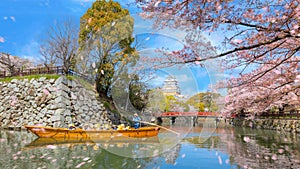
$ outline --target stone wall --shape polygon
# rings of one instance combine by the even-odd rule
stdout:
[[[101,103],[96,99],[96,93],[92,90],[88,90],[78,79],[70,80],[63,76],[62,76],[57,79],[48,79],[44,77],[37,79],[30,79],[32,80],[24,79],[20,80],[14,79],[9,82],[0,82],[0,127],[2,128],[21,127],[25,125],[39,125],[57,127],[66,127],[75,121],[79,122],[82,126],[92,128],[102,128],[107,124],[111,125],[111,121],[108,116],[108,114]]]
[[[233,122],[234,126],[249,127],[259,129],[267,129],[280,131],[285,132],[300,133],[300,120],[296,120],[288,119],[290,120],[284,119],[258,119],[250,120],[238,118],[235,118]]]

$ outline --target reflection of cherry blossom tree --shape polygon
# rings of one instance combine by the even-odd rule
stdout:
[[[151,18],[155,20],[155,26],[159,28],[169,27],[186,29],[189,32],[195,32],[195,30],[201,30],[213,35],[222,33],[222,44],[212,48],[208,42],[198,42],[196,36],[187,36],[187,45],[181,50],[169,53],[169,58],[181,58],[178,63],[196,63],[200,64],[204,61],[211,59],[223,59],[225,69],[234,70],[232,73],[240,75],[240,77],[228,79],[228,83],[223,86],[231,88],[231,92],[230,96],[236,96],[231,99],[229,106],[233,109],[237,110],[241,107],[247,107],[255,109],[259,112],[269,108],[275,105],[280,107],[288,101],[295,105],[299,99],[299,67],[300,31],[299,27],[300,9],[299,0],[276,1],[266,0],[254,0],[246,1],[200,0],[192,1],[188,0],[176,1],[165,1],[157,0],[149,1],[137,0],[138,5],[142,7],[143,11],[142,15],[147,18]],[[209,51],[213,49],[220,50],[217,54],[208,55],[199,51],[199,46]],[[170,61],[178,61],[178,59]]]
[[[283,136],[275,132],[266,131],[260,130],[255,132],[255,134],[248,134],[254,132],[252,131],[240,129],[238,130],[233,130],[229,133],[228,130],[220,130],[220,139],[226,144],[218,144],[221,145],[226,145],[226,152],[231,156],[227,162],[235,162],[244,168],[300,168],[300,162],[297,157],[300,155],[299,149],[297,149],[298,143],[297,139],[292,135],[294,134],[287,133]],[[269,141],[272,140],[272,142]]]

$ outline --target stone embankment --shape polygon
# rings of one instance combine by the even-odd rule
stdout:
[[[259,129],[264,129],[275,130],[283,132],[285,132],[300,133],[300,120],[292,119],[250,119],[252,120],[248,119],[237,118],[233,120],[233,122],[234,126],[249,127]]]
[[[0,128],[20,128],[26,125],[37,125],[57,127],[66,127],[70,124],[76,121],[80,123],[83,127],[90,128],[103,128],[104,126],[111,125],[112,121],[109,116],[109,115],[101,103],[97,100],[96,93],[92,90],[87,89],[79,80],[75,79],[71,80],[63,76],[62,76],[57,79],[48,79],[44,77],[29,80],[27,79],[20,80],[14,79],[9,82],[0,82]]]

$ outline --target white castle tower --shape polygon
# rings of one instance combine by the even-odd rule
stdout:
[[[162,90],[165,96],[166,95],[170,95],[179,96],[180,94],[180,88],[178,87],[178,83],[176,79],[174,79],[176,78],[172,76],[168,76],[166,80],[165,79],[164,84]]]

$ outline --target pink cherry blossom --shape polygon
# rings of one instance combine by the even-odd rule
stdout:
[[[294,107],[300,104],[299,87],[297,87],[300,61],[299,54],[299,38],[300,8],[297,1],[292,0],[282,1],[260,0],[256,3],[240,1],[207,0],[203,6],[203,1],[172,1],[167,5],[154,6],[161,0],[154,0],[152,1],[139,1],[143,6],[143,11],[142,16],[154,20],[154,24],[158,29],[167,27],[174,28],[188,28],[188,33],[194,36],[187,36],[185,47],[181,50],[166,53],[167,61],[174,63],[192,63],[199,64],[204,61],[216,59],[222,59],[222,69],[234,72],[228,75],[234,74],[232,78],[219,83],[219,87],[223,87],[228,89],[228,99],[223,113],[242,112],[250,113],[256,115],[276,109],[283,108],[287,105]],[[219,35],[218,40],[219,44],[212,45],[208,43],[202,43],[202,38],[195,38],[195,30],[199,30],[205,32],[209,35]],[[212,56],[204,54],[203,47],[208,51],[215,51],[216,48],[221,50]]]

